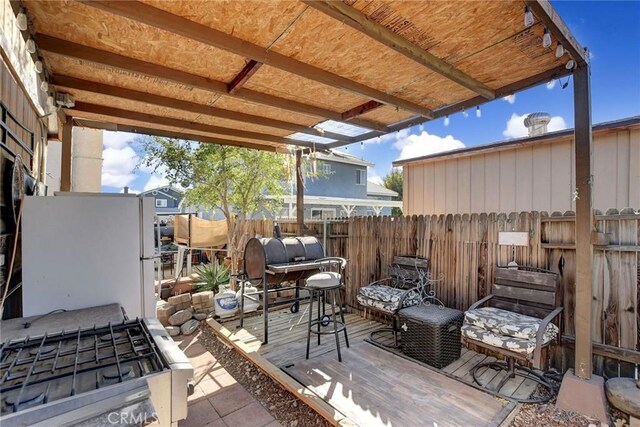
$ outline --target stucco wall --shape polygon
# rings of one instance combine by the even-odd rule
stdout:
[[[559,211],[576,210],[573,195],[575,188],[574,153],[573,137],[566,137],[503,149],[493,149],[451,158],[437,159],[427,159],[403,165],[404,175],[404,213],[409,215],[418,214],[441,214],[526,211]],[[592,170],[594,175],[593,207],[602,211],[611,208],[621,209],[627,207],[640,208],[640,124],[630,127],[620,128],[594,133]]]

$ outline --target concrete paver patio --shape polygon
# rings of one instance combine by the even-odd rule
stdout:
[[[214,356],[203,347],[198,341],[199,333],[189,336],[178,335],[175,339],[181,348],[190,359],[194,369],[194,380],[195,388],[194,392],[188,399],[188,418],[179,423],[179,427],[276,427],[280,425],[264,407],[218,363]]]

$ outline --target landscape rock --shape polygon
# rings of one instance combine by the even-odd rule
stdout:
[[[189,335],[195,332],[199,325],[198,321],[194,319],[190,320],[189,320],[181,326],[180,330],[181,330],[182,334],[187,335]]]
[[[175,307],[167,303],[163,304],[165,305],[158,306],[156,312],[156,316],[163,326],[168,326],[169,324],[168,320],[170,316],[172,316],[176,311]]]
[[[606,395],[610,403],[619,410],[637,418],[640,418],[640,389],[636,384],[636,380],[632,378],[617,377],[607,380],[605,385]]]
[[[178,326],[182,325],[193,317],[193,313],[191,311],[187,310],[181,310],[174,313],[176,314],[171,315],[168,319],[169,324],[173,326]]]
[[[168,298],[168,303],[175,306],[179,305],[183,303],[190,303],[191,301],[191,295],[188,293],[183,293],[185,294],[176,295]]]
[[[192,296],[192,302],[193,306],[197,309],[211,309],[214,305],[214,291],[201,291],[203,292],[194,293]]]
[[[166,326],[165,328],[169,334],[171,336],[175,336],[179,335],[181,330],[180,327],[174,326]]]
[[[204,320],[207,318],[208,314],[206,313],[195,313],[193,317],[197,320],[199,321]]]

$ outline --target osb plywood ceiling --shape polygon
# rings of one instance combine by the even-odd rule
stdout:
[[[579,66],[584,62],[584,53],[547,1],[453,2],[414,2],[379,0],[309,1],[270,0],[260,1],[74,1],[66,0],[53,2],[35,1],[13,2],[26,7],[48,78],[57,91],[73,94],[77,106],[64,112],[84,125],[179,136],[199,136],[208,142],[243,144],[269,150],[285,149],[289,143],[308,147],[314,144],[301,139],[324,141],[329,148],[356,142],[478,105],[571,72],[564,67],[570,56],[555,58],[556,41],[563,41]],[[363,135],[349,136],[324,131],[315,126],[329,119],[363,127]],[[537,18],[532,26],[524,27],[524,6],[530,6]],[[543,28],[548,28],[555,42],[548,49],[542,46]],[[291,134],[302,135],[300,139],[287,138]]]

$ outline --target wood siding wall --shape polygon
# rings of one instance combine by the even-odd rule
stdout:
[[[449,307],[465,310],[471,304],[489,293],[493,282],[494,266],[505,265],[513,259],[520,264],[548,269],[560,274],[564,298],[563,335],[574,336],[575,258],[575,218],[573,212],[548,214],[544,212],[516,212],[509,214],[477,214],[398,217],[360,217],[327,222],[326,235],[326,255],[345,257],[349,261],[346,276],[346,301],[353,309],[359,309],[356,297],[358,288],[387,276],[390,263],[395,255],[416,254],[430,258],[433,276],[439,279],[435,286],[437,296]],[[610,242],[608,246],[598,246],[594,252],[593,269],[594,311],[593,342],[640,351],[640,318],[637,311],[640,305],[640,215],[609,210],[606,215],[596,215],[597,230],[609,234]],[[499,231],[525,231],[531,235],[529,247],[512,248],[498,245]],[[611,375],[622,370],[629,373],[632,366],[595,356],[596,372]],[[273,221],[253,221],[250,235],[272,236]],[[314,235],[323,241],[323,222],[307,222],[308,235]],[[561,353],[556,351],[554,364],[558,369],[570,367],[573,362],[572,356],[561,358]],[[295,223],[279,222],[284,235],[295,235]],[[566,345],[564,355],[570,356],[571,349]]]
[[[16,119],[30,130],[35,133],[34,150],[33,157],[10,138],[7,138],[7,143],[10,149],[21,156],[25,165],[39,180],[44,181],[44,144],[43,142],[46,137],[46,129],[43,127],[38,119],[38,115],[27,97],[10,71],[6,63],[3,60],[0,66],[0,99],[10,112],[14,115]],[[16,134],[20,138],[27,144],[29,140],[29,134],[10,120],[8,125]]]
[[[575,187],[574,154],[573,139],[565,137],[529,145],[491,149],[454,158],[428,159],[404,165],[404,213],[409,215],[432,214],[526,211],[565,211],[575,209],[573,194]],[[603,210],[613,207],[620,209],[627,207],[640,208],[640,127],[614,129],[603,132],[594,132],[593,159],[594,188],[593,208]]]

